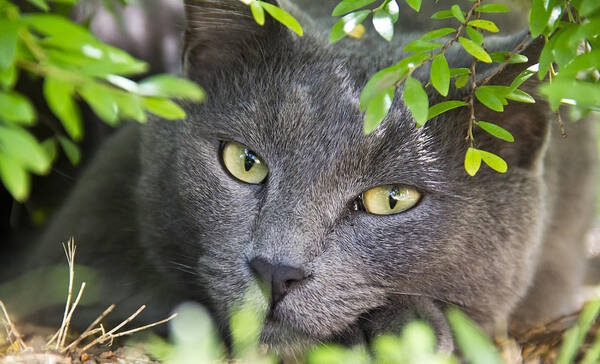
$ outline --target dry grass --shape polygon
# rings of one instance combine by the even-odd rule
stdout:
[[[86,282],[82,283],[74,301],[72,303],[76,246],[72,238],[67,244],[63,244],[69,271],[69,281],[65,308],[61,325],[53,336],[43,344],[27,345],[24,338],[11,320],[3,302],[0,300],[0,305],[4,317],[3,322],[7,333],[8,347],[0,351],[0,364],[16,363],[74,363],[83,362],[90,359],[91,355],[88,351],[98,345],[108,343],[110,347],[116,338],[132,334],[167,322],[176,317],[176,313],[163,320],[125,331],[119,331],[136,317],[145,309],[147,305],[142,305],[139,309],[125,320],[107,332],[101,321],[115,309],[115,304],[110,306],[91,323],[86,330],[70,343],[67,342],[69,335],[69,329],[72,317],[80,301],[86,286]],[[106,358],[115,353],[104,351],[93,355]],[[83,341],[90,341],[82,347]],[[34,341],[39,338],[31,337]]]

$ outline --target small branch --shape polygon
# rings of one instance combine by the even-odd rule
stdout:
[[[100,323],[109,313],[113,311],[116,306],[112,304],[86,328],[80,336],[74,341],[61,351],[62,352],[73,349],[84,339],[89,336],[102,330],[103,334],[104,334],[103,328],[98,328],[94,329],[94,327]]]
[[[55,349],[58,350],[63,339],[64,331],[67,325],[67,320],[68,314],[70,310],[70,305],[72,297],[72,291],[74,276],[74,258],[76,249],[73,238],[71,238],[66,245],[63,242],[63,248],[67,259],[69,271],[69,281],[67,299],[64,313],[62,323],[57,333],[46,345],[50,345],[55,338],[56,340],[56,345]]]
[[[81,349],[82,352],[84,352],[90,348],[98,343],[102,343],[104,342],[112,336],[112,334],[131,321],[142,311],[146,308],[146,305],[142,305],[137,311],[124,321],[108,332],[102,335],[91,342]]]
[[[474,58],[471,67],[471,78],[472,80],[471,85],[471,89],[470,93],[468,97],[468,102],[470,114],[468,129],[467,139],[469,142],[470,147],[474,147],[474,142],[475,144],[473,133],[473,127],[476,121],[474,104],[476,84],[476,67],[477,59]]]
[[[60,341],[60,348],[64,347],[65,341],[68,334],[68,331],[70,324],[72,316],[82,296],[84,290],[86,286],[86,282],[83,282],[81,286],[75,301],[72,306],[67,317],[66,324],[63,334],[62,338]]]
[[[140,327],[127,331],[112,335],[113,339],[121,336],[129,335],[133,333],[147,329],[167,322],[175,318],[178,314],[179,313],[175,313],[173,314],[167,318],[157,322]]]
[[[9,335],[8,339],[11,340],[10,335],[14,336],[15,340],[15,341],[20,347],[20,349],[27,349],[28,347],[23,340],[21,335],[15,326],[12,322],[4,304],[2,300],[0,300],[0,308],[1,308],[4,315],[6,321],[5,324],[7,328],[7,332]]]
[[[465,18],[465,22],[460,24],[460,25],[457,29],[455,37],[449,41],[444,44],[438,51],[432,52],[430,56],[414,67],[413,70],[423,66],[427,63],[432,61],[438,55],[443,53],[450,47],[458,41],[460,37],[463,32],[466,25],[472,16],[475,8],[479,6],[482,0],[477,0],[473,5],[468,12]],[[411,71],[406,75],[401,78],[394,84],[397,89],[406,79],[413,72]]]
[[[561,137],[565,139],[568,137],[568,134],[565,129],[565,125],[560,114],[560,112],[558,109],[555,113],[560,129],[561,133]]]
[[[46,55],[42,47],[39,46],[33,36],[29,31],[22,32],[19,33],[19,37],[31,52],[38,61],[42,61],[46,59]]]
[[[491,81],[494,77],[503,71],[505,67],[509,64],[509,61],[512,57],[523,49],[526,43],[529,39],[530,38],[530,34],[528,33],[518,45],[512,50],[507,59],[507,61],[503,62],[492,74],[488,76],[477,85],[475,85],[475,87],[479,87],[485,85]]]

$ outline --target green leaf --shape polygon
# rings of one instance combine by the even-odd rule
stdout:
[[[444,11],[439,11],[435,13],[431,16],[431,19],[446,19],[454,17],[452,11],[448,10],[442,10]]]
[[[482,158],[479,150],[472,147],[469,147],[466,153],[464,163],[465,171],[471,176],[475,176],[479,169],[480,169]]]
[[[274,5],[261,1],[259,1],[260,5],[274,18],[281,23],[296,33],[300,36],[304,35],[303,34],[303,30],[299,23],[294,17],[284,10]]]
[[[492,153],[481,150],[479,150],[482,160],[491,168],[500,173],[504,173],[508,170],[508,166],[506,162],[500,157]]]
[[[463,354],[467,363],[474,364],[484,363],[489,364],[500,364],[504,363],[493,343],[489,340],[480,328],[463,313],[456,308],[452,308],[447,311],[447,318],[456,340],[457,345]]]
[[[525,92],[521,90],[516,89],[506,95],[506,98],[514,101],[526,103],[531,103],[531,104],[535,103],[535,99],[532,96]]]
[[[476,98],[483,104],[489,108],[495,111],[500,112],[504,111],[502,97],[498,95],[492,87],[488,86],[482,86],[476,89],[475,94]]]
[[[480,45],[483,44],[484,40],[484,38],[482,34],[480,32],[473,28],[469,26],[468,25],[465,29],[470,38],[476,43]]]
[[[505,51],[500,51],[502,52],[497,52],[489,54],[493,62],[502,63],[507,62],[510,64],[524,63],[528,61],[528,59],[526,56],[518,54],[514,54],[510,59],[508,57],[510,56],[511,52]]]
[[[87,42],[90,43],[98,43],[97,39],[84,27],[71,21],[63,16],[52,14],[43,14],[35,13],[22,16],[21,20],[38,32],[45,35],[54,37],[58,39],[64,44],[74,43],[79,44]]]
[[[75,140],[80,140],[83,136],[83,124],[78,106],[73,99],[75,90],[73,85],[58,79],[51,77],[46,77],[43,88],[44,95],[47,103],[53,113],[59,118],[68,134]]]
[[[196,102],[202,101],[204,97],[204,93],[198,84],[189,80],[165,74],[150,77],[145,79],[138,84],[139,87],[138,91],[140,95],[147,96],[173,98],[177,98],[189,100]]]
[[[15,58],[17,46],[18,36],[18,31],[19,29],[17,24],[12,22],[7,19],[0,19],[0,71],[7,70],[13,63]]]
[[[19,127],[8,127],[0,126],[0,150],[17,161],[26,169],[37,174],[44,174],[48,172],[50,167],[50,161],[44,149],[32,135],[27,131]]]
[[[429,54],[425,53],[420,53],[405,58],[396,64],[379,71],[374,75],[370,79],[362,90],[359,101],[359,106],[361,111],[364,111],[371,99],[382,93],[386,93],[389,87],[395,86],[398,81],[408,73],[410,67],[414,67],[419,65],[424,61],[429,58]]]
[[[126,92],[120,91],[118,93],[119,97],[116,98],[119,110],[123,117],[132,119],[137,121],[143,123],[147,121],[147,116],[144,110],[142,103],[142,99],[140,96]]]
[[[41,143],[41,145],[45,151],[47,155],[50,162],[51,163],[56,159],[57,151],[56,142],[54,138],[48,138]]]
[[[547,97],[550,103],[552,110],[556,111],[562,99],[569,99],[574,101],[578,107],[597,107],[600,103],[600,84],[595,84],[588,82],[573,80],[565,80],[558,78],[550,83],[542,84],[539,89],[541,93]]]
[[[385,10],[381,9],[382,10],[378,10],[374,13],[372,21],[375,29],[386,41],[391,41],[394,33],[394,26],[393,22],[392,15],[388,14]]]
[[[464,75],[470,75],[471,72],[470,69],[466,68],[451,68],[450,71],[450,76],[452,77]]]
[[[532,38],[535,38],[544,32],[550,17],[550,13],[546,7],[548,0],[533,0],[533,2],[530,13],[529,18],[529,22],[530,30]]]
[[[468,39],[463,37],[459,37],[459,41],[465,50],[470,54],[476,58],[482,61],[487,63],[491,63],[492,61],[488,53],[480,46],[472,41]]]
[[[421,126],[426,122],[429,108],[429,101],[427,95],[420,82],[412,77],[408,76],[404,84],[403,97],[404,101],[417,123],[417,126]]]
[[[456,32],[456,29],[448,27],[444,27],[446,28],[442,28],[431,31],[426,33],[419,38],[420,39],[424,41],[432,40],[438,38],[443,37],[451,33]]]
[[[592,364],[597,363],[600,358],[600,335],[596,335],[596,337],[593,343],[586,353],[582,361],[578,362],[581,364]],[[577,326],[583,328],[587,327],[588,322],[590,317],[594,317],[598,314],[592,316],[594,309],[598,307],[598,299],[594,299],[596,300],[591,301],[586,304],[582,313],[578,321]],[[559,356],[564,355],[570,357],[567,353],[563,354],[562,348],[559,352]],[[574,336],[576,334],[570,334]],[[580,347],[577,344],[576,347]],[[581,321],[581,324],[578,322]]]
[[[105,44],[89,42],[88,41],[65,43],[58,38],[52,37],[41,41],[42,45],[48,48],[46,54],[48,58],[48,62],[59,67],[77,71],[89,76],[100,77],[106,77],[111,74],[129,75],[130,74],[138,74],[146,71],[148,67],[147,63],[138,60],[132,57],[127,53],[117,48]]]
[[[18,72],[17,68],[13,63],[13,65],[4,70],[0,70],[0,88],[7,90],[11,89],[15,84],[18,78]]]
[[[575,78],[579,72],[590,70],[600,69],[600,49],[593,49],[592,51],[585,53],[580,54],[567,65],[567,66],[560,69],[560,76],[563,77]]]
[[[120,76],[116,75],[107,75],[106,80],[115,86],[116,86],[122,89],[131,93],[139,93],[139,87],[137,83],[125,77]]]
[[[469,77],[469,76],[467,73],[466,75],[462,75],[456,78],[455,83],[455,87],[457,88],[461,88],[465,86],[468,81]]]
[[[405,0],[407,4],[417,12],[421,11],[420,10],[422,0]]]
[[[561,344],[561,348],[556,362],[558,364],[571,364],[575,358],[579,350],[578,337],[581,336],[581,330],[578,326],[574,326],[568,330],[565,334]]]
[[[251,11],[252,14],[257,24],[261,26],[263,26],[265,22],[265,19],[264,10],[261,5],[256,1],[252,1],[250,5]]]
[[[579,12],[581,16],[590,16],[599,9],[600,9],[600,2],[596,0],[583,0],[579,8]]]
[[[469,105],[465,102],[456,100],[450,100],[448,101],[444,101],[430,107],[428,112],[427,121],[447,111],[460,107]]]
[[[399,17],[399,7],[396,1],[397,0],[391,0],[386,4],[384,8],[387,13],[391,15],[393,24],[394,23],[396,23]]]
[[[540,54],[539,61],[538,59],[539,64],[538,71],[538,79],[541,80],[545,78],[547,74],[554,59],[552,52],[552,45],[554,40],[552,37],[549,42],[546,43]]]
[[[372,3],[377,0],[344,0],[337,5],[334,9],[331,15],[335,17],[342,15],[363,7]]]
[[[79,147],[69,139],[62,136],[58,136],[58,140],[62,148],[72,165],[78,165],[81,159],[81,153]]]
[[[115,126],[118,121],[118,105],[115,99],[114,94],[110,88],[93,82],[88,82],[77,90],[78,92],[100,118],[110,125]]]
[[[509,88],[511,91],[515,90],[535,74],[535,72],[526,69],[526,70],[522,71],[512,82]]]
[[[468,25],[482,29],[492,32],[498,32],[499,30],[497,26],[496,26],[494,22],[488,20],[484,20],[478,19],[477,20],[473,20],[468,22]]]
[[[490,134],[498,138],[508,142],[514,142],[514,138],[511,133],[506,130],[498,125],[483,121],[480,121],[475,124]]]
[[[408,44],[402,49],[403,51],[417,53],[429,51],[441,48],[443,44],[433,42],[425,41],[424,41],[420,39],[416,39]]]
[[[450,72],[448,64],[446,59],[443,53],[438,54],[432,62],[431,67],[431,80],[432,84],[441,95],[447,96],[449,90],[450,80]]]
[[[145,108],[152,113],[161,117],[170,120],[183,119],[187,116],[182,108],[178,105],[172,101],[167,99],[154,98],[148,97],[144,97],[142,102]]]
[[[0,152],[0,178],[8,191],[10,192],[14,199],[20,202],[24,202],[28,197],[30,189],[30,176],[20,164],[16,160],[4,153]]]
[[[24,96],[13,91],[5,92],[0,91],[0,120],[28,125],[33,125],[35,122],[35,109],[29,100]]]
[[[464,25],[465,21],[464,15],[459,5],[458,4],[454,4],[451,8],[451,12],[454,17],[462,23],[463,23]]]
[[[383,120],[389,111],[391,107],[393,100],[395,91],[395,87],[390,87],[384,92],[371,99],[367,107],[365,115],[365,119],[363,127],[363,130],[366,135],[370,134]]]
[[[30,3],[34,5],[44,11],[48,11],[49,9],[49,7],[45,0],[26,0]]]
[[[576,323],[572,328],[568,330],[561,346],[556,363],[559,364],[564,364],[571,363],[575,358],[580,348],[583,344],[589,330],[600,312],[600,300],[593,300],[587,303],[586,303]]]
[[[567,24],[554,34],[552,38],[553,42],[553,47],[552,52],[556,63],[561,67],[563,67],[570,63],[577,55],[577,45],[583,40],[583,36],[579,31],[579,27],[575,24]]]
[[[474,10],[478,12],[493,13],[498,13],[507,12],[511,9],[509,7],[503,4],[487,4],[479,6]]]
[[[339,19],[333,26],[330,35],[329,39],[330,43],[336,42],[346,36],[350,32],[359,24],[361,24],[364,20],[371,12],[370,10],[363,10],[361,11],[353,12]]]

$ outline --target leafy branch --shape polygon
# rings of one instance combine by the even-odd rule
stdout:
[[[460,24],[455,28],[440,28],[428,32],[404,47],[404,51],[416,53],[374,74],[364,87],[360,96],[360,110],[365,111],[364,128],[365,135],[371,133],[384,119],[390,110],[396,89],[403,85],[403,100],[419,127],[423,126],[425,122],[447,111],[466,105],[470,110],[467,138],[468,147],[465,156],[465,171],[473,177],[479,169],[482,161],[498,172],[505,173],[509,166],[501,157],[490,152],[477,149],[473,129],[477,126],[498,139],[508,142],[514,142],[514,137],[505,129],[493,123],[478,120],[475,113],[475,99],[493,111],[502,112],[509,101],[535,103],[535,98],[518,88],[536,72],[527,69],[517,76],[510,85],[489,85],[490,81],[504,70],[508,64],[528,62],[528,58],[520,54],[530,37],[526,36],[514,50],[489,53],[485,45],[483,31],[494,33],[500,30],[492,21],[480,18],[485,13],[503,13],[510,10],[507,6],[500,4],[483,4],[483,0],[474,0],[471,8],[465,14],[456,3],[450,9],[437,12],[430,18],[435,19],[455,18]],[[593,110],[600,110],[599,68],[600,64],[600,2],[593,0],[534,0],[529,20],[531,37],[544,36],[547,41],[539,60],[538,76],[541,81],[546,75],[549,81],[539,88],[541,94],[547,97],[555,112],[561,103],[576,106],[572,111],[575,120]],[[373,13],[373,27],[383,38],[390,41],[393,34],[393,24],[397,19],[397,2],[384,0],[376,9],[358,11],[376,0],[342,0],[333,11],[332,16],[345,15],[333,26],[329,41],[334,42],[346,36],[359,37],[365,30],[356,31],[368,16]],[[470,79],[468,96],[463,100],[446,100],[430,107],[425,88],[431,85],[441,95],[447,98],[450,81],[454,76],[456,90],[465,87]],[[470,68],[449,68],[444,52],[457,43],[474,58]],[[481,81],[477,81],[475,67],[478,62],[501,64],[493,72]],[[412,77],[413,71],[430,63],[430,82],[424,86]],[[387,10],[387,29],[375,14]],[[421,1],[406,1],[415,11],[419,11]],[[453,38],[443,43],[434,40],[453,34]],[[582,44],[584,51],[576,51]],[[566,15],[569,21],[562,20]],[[561,123],[560,114],[556,113]]]
[[[199,86],[192,82],[169,75],[159,75],[147,78],[138,83],[127,77],[143,74],[147,69],[147,64],[134,58],[124,51],[101,42],[84,27],[62,16],[48,12],[51,8],[46,0],[27,0],[43,12],[22,14],[19,8],[10,0],[0,0],[0,179],[16,200],[24,201],[30,193],[30,173],[47,175],[57,154],[57,146],[61,147],[71,162],[76,165],[81,157],[76,142],[83,138],[84,132],[78,101],[85,101],[96,114],[107,124],[114,126],[127,119],[146,122],[148,112],[166,119],[180,119],[185,117],[185,112],[171,98],[201,101],[204,95]],[[52,112],[61,122],[65,132],[53,129],[54,136],[41,142],[37,140],[27,128],[35,125],[38,118],[34,106],[26,96],[13,89],[22,73],[43,79],[43,91],[46,102]],[[63,5],[72,6],[77,0],[59,0]]]

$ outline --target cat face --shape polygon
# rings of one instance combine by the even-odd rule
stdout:
[[[363,116],[358,107],[359,93],[372,71],[380,66],[370,56],[342,53],[312,37],[296,38],[270,20],[260,29],[240,2],[232,1],[196,1],[187,8],[190,25],[187,35],[186,67],[189,78],[197,81],[208,91],[205,103],[183,105],[189,118],[182,122],[154,121],[145,130],[143,146],[143,169],[139,195],[143,238],[167,278],[186,282],[188,298],[208,304],[221,328],[226,329],[229,311],[246,296],[264,313],[265,325],[260,339],[278,351],[292,351],[312,342],[333,341],[353,344],[385,331],[398,331],[409,319],[420,318],[432,323],[443,346],[452,342],[442,312],[448,304],[455,304],[489,327],[505,319],[530,283],[542,219],[538,160],[546,129],[537,125],[512,131],[510,124],[535,119],[528,116],[537,111],[514,108],[505,125],[524,145],[507,148],[482,135],[479,139],[510,161],[509,173],[501,175],[482,169],[475,178],[467,176],[462,165],[468,116],[464,111],[444,114],[419,129],[398,96],[386,120],[370,136],[362,133]],[[392,191],[411,193],[408,203],[397,213],[377,215],[364,198],[396,206]],[[384,186],[380,200],[366,192]],[[259,163],[259,177],[246,177]],[[523,147],[535,152],[523,157]]]

